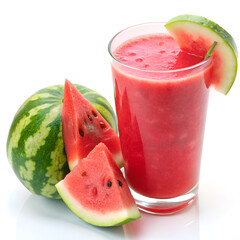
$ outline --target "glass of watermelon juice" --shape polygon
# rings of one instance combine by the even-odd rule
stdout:
[[[125,29],[114,36],[109,44],[109,49],[115,94],[115,100],[121,146],[124,160],[124,170],[126,179],[139,208],[144,211],[155,214],[171,214],[191,204],[197,196],[204,130],[208,101],[209,91],[207,81],[211,64],[211,57],[204,61],[204,56],[197,56],[181,50],[175,41],[167,32],[164,27],[164,23],[151,23],[138,25]]]

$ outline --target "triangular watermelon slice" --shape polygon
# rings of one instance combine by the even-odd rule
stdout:
[[[87,222],[99,226],[111,226],[124,224],[133,220],[140,218],[141,216],[121,171],[113,159],[111,154],[106,146],[102,143],[100,143],[92,150],[86,158],[82,159],[74,169],[61,181],[56,186],[56,187],[63,200],[75,214]]]
[[[103,142],[108,148],[112,154],[114,159],[119,167],[122,167],[123,161],[120,144],[119,138],[116,133],[108,123],[101,115],[91,104],[88,100],[83,97],[83,96],[71,82],[65,79],[64,96],[62,114],[63,136],[64,142],[68,163],[70,170],[74,168],[82,158],[86,157],[88,154],[98,143]]]

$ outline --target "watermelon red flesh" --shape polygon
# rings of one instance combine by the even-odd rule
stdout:
[[[185,30],[180,30],[176,33],[175,33],[178,37],[177,41],[180,46],[182,50],[190,52],[192,54],[203,57],[203,59],[206,55],[213,42],[212,40],[207,38],[203,38],[202,36],[197,36],[197,37],[190,34],[184,29]],[[212,67],[207,71],[208,75],[205,76],[208,88],[210,85],[214,85],[217,89],[220,83],[221,85],[221,78],[223,74],[222,69],[223,71],[224,61],[223,59],[222,61],[219,55],[218,49],[217,45],[212,53],[212,61],[215,64],[210,66]],[[196,37],[197,41],[193,39]]]
[[[119,167],[122,167],[123,163],[120,144],[119,137],[108,123],[101,115],[91,104],[88,100],[86,100],[83,96],[70,81],[66,80],[64,90],[64,100],[62,112],[63,137],[69,168],[72,169],[77,165],[80,160],[88,155],[88,154],[98,143],[103,142],[108,148],[112,154],[115,160]]]
[[[100,143],[92,150],[86,158],[82,159],[76,167],[59,183],[56,186],[60,194],[67,205],[71,208],[74,213],[84,220],[92,224],[100,226],[111,226],[125,223],[140,217],[140,214],[137,208],[126,181],[108,149],[103,143]]]

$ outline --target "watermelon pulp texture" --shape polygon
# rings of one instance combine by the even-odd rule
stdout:
[[[87,155],[98,143],[103,142],[108,147],[112,154],[119,167],[122,167],[123,161],[121,151],[120,142],[117,134],[108,123],[101,115],[93,106],[90,102],[83,97],[83,96],[70,81],[66,80],[64,90],[64,100],[62,114],[63,132],[63,136],[67,157],[68,162],[70,170],[74,168],[82,158],[86,157]]]
[[[189,191],[198,183],[203,137],[209,90],[205,85],[204,78],[209,65],[204,65],[205,67],[196,72],[197,68],[187,72],[182,71],[179,77],[179,72],[171,72],[167,75],[162,73],[147,71],[148,68],[159,70],[176,67],[177,69],[179,65],[184,63],[182,61],[178,65],[179,53],[182,54],[178,46],[171,36],[154,34],[154,35],[140,36],[135,39],[130,39],[116,49],[116,58],[120,57],[123,49],[123,55],[125,59],[124,63],[131,63],[131,68],[127,68],[115,61],[112,64],[113,78],[115,82],[115,99],[121,145],[124,159],[124,168],[128,184],[135,191],[145,196],[156,198],[172,198],[183,194]],[[184,64],[191,64],[191,53],[187,58]],[[133,61],[141,56],[142,62]],[[149,65],[144,72],[143,68],[145,64]],[[196,56],[192,56],[193,64],[196,60]],[[171,64],[167,65],[169,57]],[[141,71],[136,71],[136,68],[141,68]]]
[[[25,187],[33,193],[45,196],[51,198],[60,198],[55,186],[56,183],[63,179],[65,175],[69,172],[64,146],[62,134],[62,123],[61,119],[63,95],[64,88],[62,84],[42,89],[37,92],[25,101],[16,114],[11,125],[7,142],[7,153],[8,159],[15,173]],[[117,131],[116,118],[114,112],[107,100],[95,91],[80,85],[75,85],[78,90],[87,98],[106,119],[113,128]]]
[[[213,61],[211,72],[208,76],[208,83],[216,88],[215,89],[227,95],[233,84],[236,77],[237,71],[237,58],[238,52],[236,44],[234,40],[230,34],[225,30],[217,24],[205,18],[200,16],[188,15],[181,15],[172,19],[165,25],[167,29],[171,34],[177,42],[180,48],[191,53],[202,56],[204,57],[215,40],[217,44],[212,54],[212,63]]]
[[[110,226],[124,224],[140,217],[140,214],[137,208],[128,186],[123,176],[121,171],[113,159],[111,154],[107,147],[102,143],[100,143],[90,152],[86,158],[82,159],[74,169],[60,182],[56,186],[62,198],[72,211],[81,218],[87,222],[99,226]]]

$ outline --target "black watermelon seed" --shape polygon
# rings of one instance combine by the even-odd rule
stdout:
[[[93,116],[96,117],[97,117],[97,113],[94,111],[92,111]]]
[[[79,129],[79,133],[81,137],[84,137],[84,133],[82,129]]]
[[[117,180],[120,187],[122,187],[122,182],[119,180]]]
[[[99,122],[100,126],[102,129],[106,128],[106,126],[103,122]]]
[[[110,181],[109,180],[107,184],[109,188],[110,187],[112,186],[112,182]]]
[[[92,117],[89,115],[88,114],[88,118],[91,122],[92,121]]]

